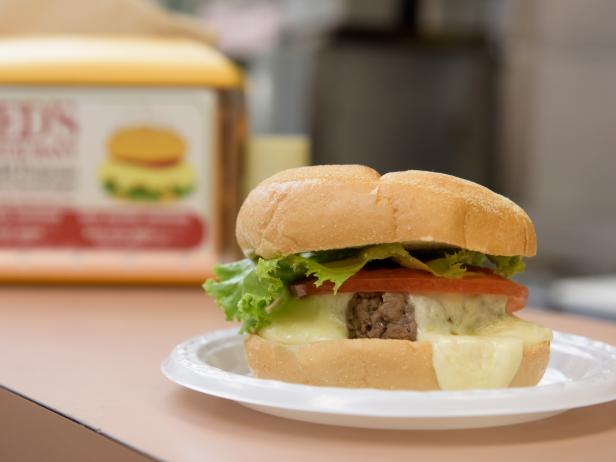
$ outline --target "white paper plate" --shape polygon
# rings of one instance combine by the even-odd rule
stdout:
[[[162,371],[171,380],[185,387],[207,394],[231,400],[265,413],[287,418],[325,424],[380,429],[459,429],[507,425],[541,419],[575,408],[616,400],[616,347],[583,337],[556,332],[551,346],[551,359],[545,376],[538,387],[447,392],[386,391],[371,389],[352,389],[299,385],[251,377],[243,353],[243,337],[237,334],[235,328],[209,333],[191,339],[177,346],[162,365]]]

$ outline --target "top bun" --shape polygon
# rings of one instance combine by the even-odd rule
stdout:
[[[512,201],[478,184],[445,174],[423,171],[392,172],[382,176],[373,169],[358,165],[325,165],[284,170],[265,180],[252,190],[241,207],[237,220],[236,234],[238,242],[245,254],[270,258],[308,251],[337,249],[387,243],[401,243],[409,247],[457,247],[493,255],[508,256],[532,256],[536,254],[536,237],[534,227],[528,215]]]

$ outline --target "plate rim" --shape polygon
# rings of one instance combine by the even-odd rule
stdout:
[[[421,418],[451,418],[533,414],[562,411],[599,404],[616,400],[616,347],[608,343],[569,333],[555,331],[551,346],[585,346],[608,356],[614,361],[589,379],[550,384],[537,387],[506,388],[485,390],[444,391],[382,390],[370,388],[355,388],[329,387],[289,383],[276,380],[255,378],[227,371],[202,362],[196,365],[186,354],[196,357],[196,352],[206,344],[221,340],[237,340],[243,336],[237,332],[237,328],[226,328],[197,335],[177,345],[161,364],[161,371],[170,380],[186,388],[209,395],[242,403],[301,412],[337,415],[398,419]],[[424,408],[428,401],[438,401],[440,406],[445,399],[457,404],[459,408],[424,411],[418,411],[405,405],[396,412],[368,409],[364,406],[354,407],[359,401],[398,401],[408,404],[420,402]],[[289,400],[289,395],[305,396],[307,392],[313,395],[329,396],[328,405],[316,402],[295,404],[299,401]],[[511,407],[511,402],[530,397],[535,399],[547,394],[549,404],[528,403],[519,407]],[[220,385],[228,385],[225,390],[216,390],[211,386],[195,385],[191,379],[216,381]],[[271,393],[273,389],[280,391],[287,397],[275,399],[255,396],[254,392]],[[557,395],[575,393],[582,395],[573,400],[559,399]],[[343,406],[331,407],[331,400],[337,398],[349,401]],[[237,391],[248,386],[253,393]],[[484,407],[471,407],[480,401]],[[485,407],[486,403],[493,403],[493,407]]]

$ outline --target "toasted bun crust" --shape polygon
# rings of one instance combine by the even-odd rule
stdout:
[[[312,385],[359,388],[363,387],[396,390],[440,390],[432,363],[432,350],[430,342],[411,342],[403,340],[363,339],[341,340],[320,342],[298,346],[289,346],[267,340],[257,335],[252,335],[246,338],[244,346],[246,357],[249,365],[256,377]],[[544,342],[525,348],[522,362],[509,387],[535,386],[543,376],[549,360],[549,342]]]
[[[262,182],[248,196],[240,210],[237,221],[236,234],[239,245],[248,256],[252,254],[268,258],[308,251],[345,248],[383,243],[403,243],[410,246],[453,246],[494,255],[511,256],[515,255],[532,256],[536,254],[536,237],[534,227],[528,215],[512,201],[478,184],[445,174],[422,171],[393,172],[382,176],[368,167],[357,165],[329,165],[290,169],[279,173]]]

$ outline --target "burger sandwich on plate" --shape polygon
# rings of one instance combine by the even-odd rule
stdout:
[[[247,361],[255,377],[312,385],[409,390],[452,390],[530,386],[538,384],[547,367],[552,334],[549,329],[519,318],[516,313],[527,304],[527,288],[509,279],[525,269],[522,259],[536,254],[536,234],[529,216],[512,201],[477,184],[445,174],[422,171],[393,172],[382,176],[368,167],[356,165],[331,165],[299,168],[283,171],[262,182],[248,195],[237,217],[236,237],[247,259],[215,267],[216,278],[206,281],[204,287],[231,320],[241,321],[240,331],[247,334],[244,346]]]

